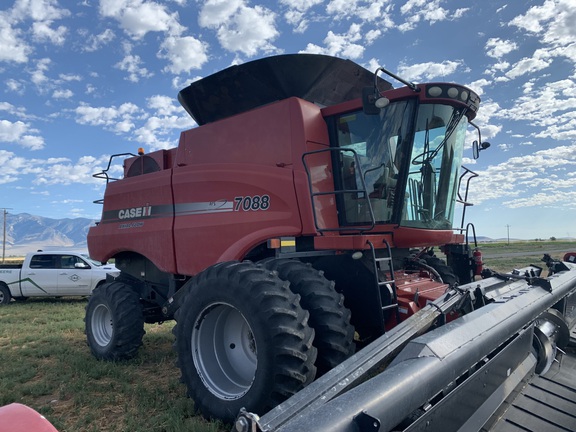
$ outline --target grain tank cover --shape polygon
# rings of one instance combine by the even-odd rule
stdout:
[[[251,109],[294,96],[322,106],[328,106],[361,97],[363,87],[374,86],[374,74],[351,61],[329,56],[310,54],[290,54],[269,57],[230,67],[193,83],[179,92],[178,99],[187,112],[201,125],[219,120]],[[378,87],[381,91],[391,89],[391,84],[378,77]]]

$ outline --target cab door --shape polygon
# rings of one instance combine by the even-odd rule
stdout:
[[[32,257],[30,261],[29,268],[22,269],[21,282],[22,296],[26,297],[37,296],[52,296],[57,295],[58,277],[56,266],[58,255],[46,254],[37,254]]]
[[[58,256],[57,264],[58,266],[57,276],[58,284],[58,295],[61,296],[84,295],[90,295],[91,279],[91,266],[79,257],[75,255],[69,255],[63,254]]]

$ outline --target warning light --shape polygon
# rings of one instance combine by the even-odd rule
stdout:
[[[140,147],[139,149],[138,147],[138,155],[141,156],[145,154],[144,149]]]

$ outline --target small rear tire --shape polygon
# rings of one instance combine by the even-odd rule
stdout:
[[[312,345],[314,333],[307,323],[309,314],[299,306],[299,297],[290,291],[286,282],[280,280],[274,273],[250,262],[228,262],[212,266],[191,279],[187,294],[181,306],[175,313],[176,325],[173,330],[176,337],[175,347],[178,357],[178,365],[182,373],[182,382],[186,384],[189,396],[194,400],[195,408],[208,418],[216,418],[231,423],[242,408],[258,414],[263,414],[300,390],[314,379],[315,371],[316,350]]]
[[[88,344],[92,353],[97,359],[110,361],[130,359],[136,355],[139,348],[142,344],[142,340],[144,333],[144,318],[139,296],[130,286],[121,282],[115,281],[110,283],[105,283],[95,288],[86,306],[85,329]]]
[[[0,287],[0,305],[2,305],[9,304],[11,300],[11,294],[9,289],[7,285],[1,282]]]

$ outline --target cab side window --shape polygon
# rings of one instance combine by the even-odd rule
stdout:
[[[57,260],[56,259],[57,257],[53,255],[34,255],[31,259],[30,264],[30,268],[43,269],[53,269],[57,268],[56,264]]]
[[[85,261],[84,261],[80,258],[74,255],[61,255],[60,258],[60,268],[65,269],[72,269],[76,268],[76,264],[81,262],[82,266],[82,267],[89,268]]]

